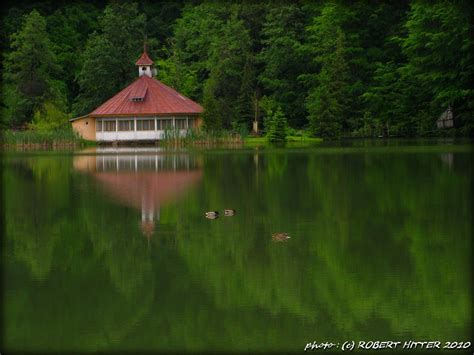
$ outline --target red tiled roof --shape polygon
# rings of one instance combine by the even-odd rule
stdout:
[[[146,51],[143,52],[143,53],[136,63],[136,65],[153,65],[153,61],[151,59],[148,55]]]
[[[167,86],[156,79],[143,75],[123,90],[94,110],[90,115],[91,117],[130,115],[144,116],[155,115],[186,114],[198,114],[203,112],[202,106],[190,99],[182,95],[175,90]],[[132,101],[131,98],[140,98],[143,97],[143,101]]]

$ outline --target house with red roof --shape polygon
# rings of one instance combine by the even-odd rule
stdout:
[[[71,119],[73,129],[86,140],[110,142],[127,141],[155,141],[163,139],[166,131],[171,131],[183,137],[187,132],[200,126],[202,121],[200,117],[203,111],[202,106],[161,82],[155,78],[156,71],[145,47],[143,53],[136,63],[139,75],[138,79],[87,115]]]

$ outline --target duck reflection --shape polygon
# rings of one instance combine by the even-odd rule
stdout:
[[[160,219],[160,207],[177,200],[184,195],[186,191],[198,184],[202,177],[202,161],[196,156],[184,153],[166,153],[157,148],[94,148],[96,149],[83,151],[83,153],[95,153],[95,155],[79,155],[74,158],[74,166],[76,170],[87,172],[94,176],[103,190],[112,198],[122,204],[141,210],[141,218],[139,225],[142,232],[149,240],[155,232],[155,225]]]

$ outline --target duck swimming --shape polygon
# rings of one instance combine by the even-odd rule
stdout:
[[[219,212],[217,211],[210,211],[205,213],[205,217],[209,219],[214,219],[218,218],[219,214]]]
[[[289,233],[278,232],[280,233],[276,233],[272,234],[272,239],[279,242],[281,241],[285,241],[291,238],[288,234]]]
[[[235,210],[231,209],[225,209],[224,211],[224,215],[227,216],[234,216],[236,212]]]

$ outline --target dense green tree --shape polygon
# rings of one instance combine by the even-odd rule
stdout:
[[[176,49],[174,41],[170,45],[170,49],[166,48],[162,52],[166,53],[166,57],[158,57],[155,61],[155,65],[157,69],[157,78],[167,85],[172,87],[187,96],[198,101],[198,89],[200,86],[198,82],[196,69],[189,65],[184,64],[181,58],[181,52]]]
[[[400,30],[387,38],[387,49],[394,48],[399,53],[383,63],[378,63],[374,78],[374,82],[363,96],[367,103],[367,111],[371,116],[370,122],[376,126],[379,134],[390,135],[417,135],[435,132],[435,122],[441,113],[451,105],[457,118],[457,123],[467,134],[470,130],[472,114],[471,102],[472,92],[468,78],[473,76],[472,51],[472,42],[469,38],[469,17],[472,13],[467,3],[444,1],[435,4],[416,2],[411,3],[406,22],[399,24]]]
[[[315,63],[319,69],[316,74],[303,76],[306,80],[314,79],[305,102],[309,113],[308,117],[312,134],[318,136],[335,138],[341,134],[344,120],[348,115],[346,104],[348,67],[345,56],[345,37],[338,21],[342,10],[339,5],[329,4],[322,9],[321,15],[315,17],[312,24],[307,28],[309,40],[307,45]]]
[[[58,64],[61,68],[61,77],[67,86],[68,111],[70,111],[73,101],[79,93],[79,88],[75,79],[82,66],[81,55],[84,50],[87,39],[91,32],[96,29],[97,21],[100,11],[96,6],[86,3],[74,3],[68,6],[63,6],[47,17],[47,27],[50,38],[53,44],[53,49],[57,57]]]
[[[46,31],[46,19],[34,10],[25,16],[21,29],[17,32],[11,35],[11,52],[7,53],[4,63],[5,69],[3,74],[4,90],[2,94],[5,107],[3,111],[5,121],[12,125],[21,125],[32,120],[34,112],[42,108],[47,100],[62,108],[65,106],[65,98],[63,94],[64,84],[58,80],[60,69],[53,51],[51,42]]]
[[[474,74],[474,67],[472,54],[473,50],[470,25],[472,18],[472,6],[467,2],[441,1],[434,4],[419,2],[412,2],[408,19],[405,25],[408,34],[401,42],[402,49],[407,58],[407,63],[403,68],[405,76],[416,79],[419,84],[418,88],[424,94],[418,97],[423,109],[414,111],[417,118],[417,127],[420,133],[434,129],[436,119],[448,106],[452,106],[458,115],[462,125],[470,130],[474,128],[474,122],[472,117],[473,109],[474,90],[472,88],[472,78]],[[425,110],[427,115],[422,115]]]
[[[206,110],[205,118],[208,128],[225,128],[244,132],[250,129],[252,121],[259,121],[262,115],[259,110],[262,97],[270,98],[281,107],[290,127],[295,128],[309,127],[314,135],[329,137],[346,136],[408,136],[439,134],[434,122],[447,107],[453,107],[458,134],[473,133],[474,94],[469,82],[474,75],[472,39],[473,5],[467,0],[443,0],[432,3],[413,0],[382,2],[356,2],[349,5],[342,2],[263,2],[254,4],[222,3],[206,1],[178,3],[170,1],[155,3],[147,0],[136,3],[116,2],[68,3],[41,1],[18,3],[5,10],[0,31],[1,47],[3,52],[1,108],[3,126],[17,126],[31,121],[36,111],[46,112],[45,101],[56,106],[51,112],[73,111],[75,115],[88,113],[136,78],[134,63],[140,54],[146,36],[150,55],[156,62],[159,79],[202,104]],[[34,10],[37,19],[27,15]],[[27,26],[24,18],[30,18]]]
[[[103,15],[99,20],[99,31],[92,34],[86,45],[82,61],[82,67],[77,77],[80,88],[80,92],[74,105],[74,111],[75,115],[85,114],[112,96],[129,83],[137,75],[134,69],[134,64],[143,50],[143,45],[145,38],[145,15],[139,13],[137,3],[124,3],[114,2],[106,7]]]
[[[304,103],[305,97],[304,85],[298,80],[298,76],[307,72],[310,61],[301,50],[301,43],[304,37],[304,32],[306,16],[301,6],[297,4],[281,4],[277,3],[268,10],[262,30],[262,49],[258,56],[263,68],[259,75],[259,79],[264,89],[264,95],[273,97],[281,106],[291,126],[300,127],[306,124],[306,118],[307,114]]]
[[[196,99],[202,102],[205,82],[209,77],[210,69],[213,64],[210,59],[210,54],[211,46],[220,35],[221,30],[224,25],[225,21],[229,16],[229,9],[225,4],[213,3],[203,3],[196,6],[187,4],[183,10],[181,18],[178,19],[174,27],[174,32],[172,50],[171,54],[176,56],[176,64],[180,67],[184,67],[186,72],[187,71],[196,73],[197,80],[196,91]]]
[[[399,46],[395,46],[390,42],[390,37],[400,34],[402,26],[405,20],[408,5],[406,1],[373,3],[360,1],[345,7],[343,13],[340,14],[340,24],[346,38],[345,47],[346,59],[350,75],[347,76],[347,110],[349,114],[343,124],[343,129],[347,134],[364,135],[372,135],[373,128],[367,111],[370,109],[362,97],[369,87],[374,86],[374,76],[379,64],[398,60],[402,54]]]
[[[205,123],[209,128],[230,128],[234,124],[242,121],[242,114],[245,108],[239,105],[239,96],[244,95],[242,88],[249,84],[249,56],[251,41],[247,30],[244,25],[243,21],[239,19],[237,14],[238,8],[234,6],[232,14],[221,30],[220,36],[216,38],[210,49],[209,57],[210,67],[210,73],[209,78],[205,85],[204,92],[203,102],[205,106],[210,104],[204,115]],[[246,82],[243,83],[243,72],[246,72]]]
[[[157,1],[143,0],[145,1],[140,2],[139,8],[142,13],[146,14],[147,18],[146,25],[146,32],[148,37],[156,39],[161,44],[165,44],[173,35],[173,26],[175,22],[181,15],[182,9],[186,2],[166,1],[155,2]]]

